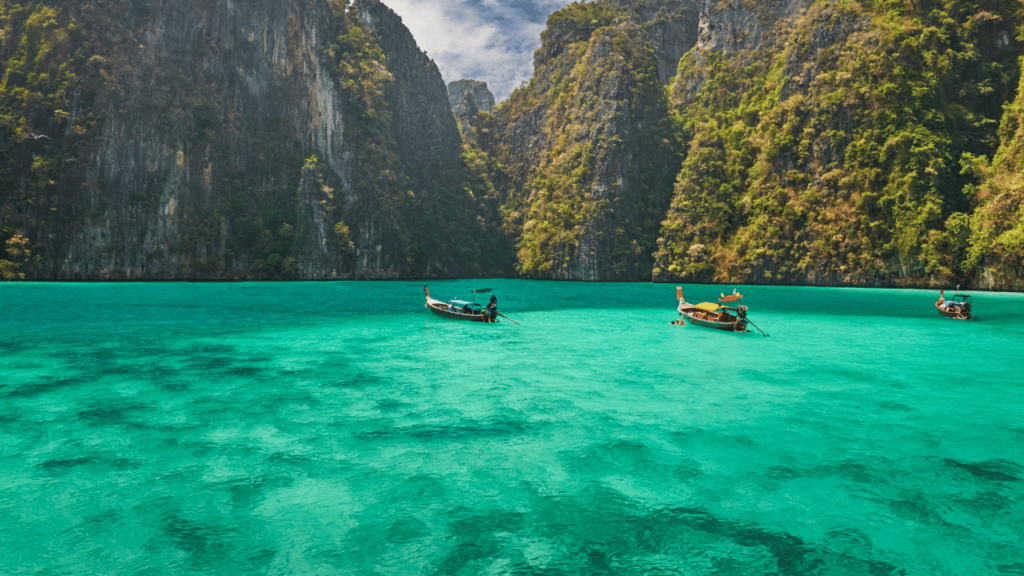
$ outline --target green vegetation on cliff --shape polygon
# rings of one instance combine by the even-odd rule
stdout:
[[[816,2],[809,11],[756,52],[724,54],[692,52],[684,59],[673,96],[688,151],[659,244],[655,278],[708,281],[791,282],[871,284],[921,276],[963,280],[972,275],[965,221],[976,205],[976,174],[961,169],[962,161],[996,152],[1001,105],[1011,97],[1017,84],[1019,47],[1014,37],[1022,22],[1020,5],[992,0],[943,0],[930,2]]]
[[[549,45],[560,40],[555,37],[561,29],[570,29],[574,31],[579,35],[573,40],[586,40],[596,30],[622,21],[625,16],[624,12],[616,6],[603,2],[581,2],[577,1],[551,14],[547,20],[547,27],[541,35],[542,45]]]
[[[991,282],[1018,290],[1024,289],[1024,180],[1024,93],[1024,78],[1022,78],[1016,99],[1006,107],[999,132],[1001,145],[991,164],[985,157],[965,157],[963,164],[965,172],[981,178],[981,185],[968,191],[975,194],[979,207],[968,223],[966,217],[960,219],[957,246],[961,253],[957,255],[965,261],[965,269],[978,270],[981,275],[993,274]],[[963,239],[968,233],[970,246],[968,250]]]
[[[154,266],[174,255],[183,276],[217,274],[231,267],[237,257],[250,263],[250,272],[272,278],[294,277],[295,192],[303,163],[302,146],[292,139],[283,117],[261,118],[224,109],[225,87],[206,77],[191,55],[150,62],[139,31],[152,14],[145,3],[114,1],[100,7],[85,7],[78,3],[53,0],[0,0],[0,213],[0,241],[19,236],[29,243],[33,259],[15,258],[10,249],[5,266],[23,275],[56,274],[55,249],[96,237],[107,246],[93,260],[112,262],[103,277],[124,277],[118,255],[126,244],[141,247],[147,235],[146,214],[159,212],[163,187],[158,175],[148,182],[114,181],[92,170],[102,140],[118,137],[116,130],[103,131],[130,121],[129,133],[154,128],[153,140],[182,146],[173,161],[184,172],[195,172],[203,185],[217,189],[216,202],[191,202],[186,195],[168,205],[165,211],[181,223],[176,237],[145,252],[141,267]],[[207,149],[223,134],[250,134],[245,144],[259,161],[245,166],[224,161],[215,173],[211,165],[191,167],[186,160],[191,152]]]
[[[52,208],[59,200],[58,193],[65,166],[61,134],[51,138],[54,128],[63,128],[69,117],[66,102],[69,84],[75,81],[69,45],[80,32],[60,18],[56,8],[37,2],[10,2],[5,0],[0,3],[0,256],[0,273],[4,279],[20,279],[33,262],[28,256],[32,251],[26,236],[35,222],[10,202],[16,193],[38,208]],[[87,129],[87,124],[80,123],[75,126],[77,133]],[[50,210],[42,210],[42,218],[50,218]]]
[[[503,205],[506,227],[517,239],[519,272],[530,277],[640,279],[648,277],[659,223],[668,204],[672,179],[678,167],[678,153],[667,100],[657,74],[655,56],[644,42],[638,26],[626,20],[626,13],[604,3],[572,4],[551,16],[538,55],[543,61],[530,84],[518,89],[495,111],[501,125],[501,156],[517,184]],[[542,121],[543,134],[526,136],[540,138],[546,145],[541,153],[516,148],[517,135],[535,119]]]
[[[396,97],[393,77],[387,67],[387,62],[374,34],[366,31],[356,16],[355,7],[345,9],[344,2],[333,0],[332,4],[341,30],[327,55],[336,62],[335,69],[348,106],[347,139],[355,143],[356,166],[353,185],[359,189],[375,191],[374,202],[365,204],[373,219],[384,223],[396,232],[389,240],[399,247],[410,269],[430,270],[447,275],[455,274],[472,276],[511,273],[503,257],[509,250],[501,242],[502,237],[491,199],[491,188],[478,164],[488,162],[470,153],[459,158],[454,167],[429,175],[435,196],[426,201],[416,196],[408,170],[402,163],[395,131],[392,107]]]
[[[392,112],[390,106],[394,80],[386,65],[385,57],[373,33],[365,31],[351,7],[346,10],[347,1],[333,0],[332,6],[338,31],[336,39],[327,50],[327,56],[334,63],[336,75],[347,105],[345,130],[347,139],[360,143],[354,148],[353,187],[376,191],[370,201],[362,203],[362,216],[395,231],[388,240],[403,256],[405,261],[410,263],[414,261],[412,232],[409,213],[414,200],[405,168],[401,161],[392,127]]]

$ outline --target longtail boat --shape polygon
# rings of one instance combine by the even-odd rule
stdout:
[[[426,298],[426,307],[435,315],[443,318],[466,321],[488,323],[498,323],[497,318],[488,313],[481,305],[475,303],[458,300],[452,300],[446,303],[432,298],[429,292],[428,287],[424,287]]]
[[[940,315],[946,318],[957,320],[972,320],[977,321],[977,317],[972,314],[971,307],[971,301],[972,297],[968,295],[961,295],[959,292],[959,287],[957,287],[957,291],[951,300],[945,300],[944,294],[944,290],[940,290],[940,298],[935,304],[937,310]]]
[[[698,304],[691,304],[685,301],[681,285],[677,289],[677,296],[679,301],[678,312],[689,319],[693,324],[726,331],[737,332],[748,332],[747,327],[748,322],[746,314],[748,307],[741,304],[743,296],[737,293],[729,296],[722,295],[718,303],[706,302]],[[735,304],[733,307],[728,304]]]

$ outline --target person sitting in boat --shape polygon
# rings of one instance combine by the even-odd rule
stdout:
[[[462,309],[462,313],[467,314],[472,314],[472,310],[469,305],[470,304],[466,304]]]
[[[490,322],[496,321],[497,313],[497,300],[496,296],[492,295],[489,303],[486,308],[487,313],[490,317]]]

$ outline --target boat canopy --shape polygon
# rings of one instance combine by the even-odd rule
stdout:
[[[960,294],[958,290],[951,298],[951,300],[946,301],[960,301],[965,302],[969,301],[972,297],[972,295]],[[945,301],[945,291],[940,289],[940,299]]]
[[[703,310],[710,312],[714,312],[718,311],[721,307],[717,304],[708,302],[704,302],[696,305],[693,307],[695,308]]]
[[[473,306],[480,307],[480,305],[475,303],[465,301],[457,300],[452,300],[448,302],[450,305],[465,306]]]

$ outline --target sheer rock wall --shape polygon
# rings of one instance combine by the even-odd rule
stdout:
[[[33,142],[17,144],[10,155],[11,184],[0,191],[0,226],[28,237],[36,263],[23,263],[31,278],[52,279],[386,278],[460,273],[410,261],[409,252],[393,240],[407,231],[380,217],[381,191],[352,184],[353,163],[364,144],[347,133],[347,106],[328,51],[340,30],[339,3],[326,0],[153,0],[147,2],[73,0],[53,6],[59,26],[68,28],[68,58],[77,75],[64,97],[69,118],[40,136],[61,175],[47,184],[33,168],[34,157],[45,151]],[[374,32],[387,57],[387,74],[393,75],[392,123],[401,161],[420,202],[412,211],[423,210],[457,187],[461,143],[442,78],[395,14],[375,0],[360,0],[354,5],[368,33]],[[300,210],[299,191],[316,188],[304,181],[303,163],[314,153],[330,172],[329,212]],[[348,224],[355,247],[344,255],[329,241],[339,220]],[[301,251],[296,229],[320,238],[314,254]],[[71,55],[77,50],[89,58],[79,64]]]

